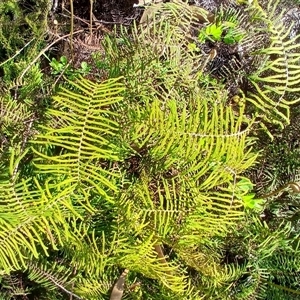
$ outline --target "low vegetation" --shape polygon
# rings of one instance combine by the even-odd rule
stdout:
[[[135,7],[129,0],[117,7],[114,1],[71,1],[67,3],[43,0],[31,1],[3,0],[0,5],[0,186],[0,299],[192,299],[298,299],[300,294],[299,284],[300,260],[299,230],[299,102],[300,82],[299,49],[300,10],[295,1],[203,1],[192,4],[180,0]],[[105,17],[99,11],[112,12]]]

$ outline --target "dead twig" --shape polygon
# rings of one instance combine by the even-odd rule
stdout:
[[[101,21],[96,18],[92,12],[92,21],[94,22],[95,26],[91,27],[91,22],[87,20],[81,18],[75,15],[73,17],[78,20],[89,26],[90,31],[91,29],[100,30],[104,32],[105,33],[109,34],[113,34],[113,32],[103,25],[106,24],[117,24],[119,23],[109,22]],[[69,17],[69,16],[65,14],[60,14],[65,17]],[[68,13],[70,13],[69,11],[65,9]]]
[[[62,36],[57,39],[50,44],[41,51],[40,52],[35,58],[26,68],[22,73],[18,79],[17,82],[22,82],[22,80],[24,76],[28,71],[38,60],[42,55],[57,43],[62,40],[70,36],[71,35],[69,32],[69,34]],[[79,30],[73,33],[73,35],[76,34],[83,32],[84,32],[83,28],[82,30]]]
[[[17,55],[21,53],[22,51],[23,50],[31,43],[36,39],[34,38],[32,39],[28,42],[19,50],[11,57],[6,60],[0,64],[0,67],[10,61],[14,59]]]
[[[90,31],[90,37],[92,40],[93,29],[92,31],[93,25],[92,27],[93,19],[93,1],[95,0],[90,0],[90,25],[89,23]]]
[[[74,53],[73,42],[74,26],[74,7],[73,0],[70,0],[71,17],[70,27],[71,25],[70,32],[70,49],[71,53],[72,61],[74,61]]]

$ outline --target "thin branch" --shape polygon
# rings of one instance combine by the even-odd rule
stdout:
[[[32,39],[28,42],[19,50],[11,57],[6,60],[0,64],[0,67],[8,62],[12,60],[24,50],[31,42],[35,40],[35,38]]]
[[[93,30],[93,1],[95,0],[90,0],[90,25],[89,23],[90,31],[90,37],[92,40]]]
[[[300,184],[296,182],[290,182],[279,188],[271,192],[263,194],[264,195],[259,196],[259,198],[265,199],[276,195],[280,193],[281,192],[283,192],[286,188],[290,188],[294,193],[300,193]]]
[[[74,55],[73,42],[74,26],[74,7],[73,0],[70,0],[71,19],[70,26],[71,26],[70,31],[70,49],[71,53],[72,61],[74,61]]]
[[[58,279],[53,276],[54,275],[49,272],[47,272],[39,267],[35,264],[33,263],[29,263],[29,268],[31,268],[37,272],[41,275],[45,276],[46,279],[52,282],[55,286],[59,288],[63,291],[69,295],[70,295],[77,299],[82,299],[82,298],[70,291],[61,284]]]
[[[57,43],[62,40],[72,35],[71,34],[71,33],[65,35],[60,37],[54,41],[46,47],[41,51],[40,52],[37,56],[27,67],[22,73],[18,79],[18,82],[22,82],[22,80],[24,76],[28,71],[38,60],[42,55]],[[73,33],[73,35],[76,34],[83,32],[84,32],[83,28],[82,30],[79,30]]]

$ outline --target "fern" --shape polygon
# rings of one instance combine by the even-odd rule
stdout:
[[[200,68],[224,84],[229,91],[230,96],[242,94],[251,106],[247,108],[249,112],[253,111],[267,124],[277,124],[282,127],[289,123],[289,115],[290,106],[299,102],[299,67],[297,63],[298,58],[298,43],[299,35],[291,34],[294,30],[294,24],[286,20],[285,16],[286,8],[277,0],[271,1],[252,1],[246,4],[236,5],[225,5],[216,11],[215,18],[206,25],[199,26],[201,30],[195,31],[195,35],[201,36],[201,32],[206,32],[212,25],[220,29],[223,35],[217,40],[207,38],[201,43],[196,41],[197,47],[206,54],[207,60],[202,60],[205,66]],[[231,38],[230,43],[225,39],[229,34]]]
[[[54,99],[65,107],[63,110],[49,110],[49,116],[58,117],[67,125],[62,128],[52,128],[42,127],[48,133],[38,136],[34,144],[50,144],[68,152],[62,152],[57,156],[48,156],[34,149],[33,150],[41,156],[36,162],[39,172],[64,175],[68,175],[69,180],[76,185],[87,183],[95,187],[99,193],[109,199],[106,189],[116,190],[112,180],[108,180],[106,176],[117,176],[117,172],[111,172],[100,166],[106,160],[119,160],[121,148],[115,144],[111,140],[117,132],[118,124],[110,119],[112,113],[105,108],[121,100],[122,85],[118,83],[118,79],[114,79],[100,85],[96,85],[82,78],[81,80],[73,83],[78,92],[65,90]],[[46,160],[50,161],[46,165]]]
[[[145,63],[146,52],[155,53],[158,45],[146,42],[145,49],[133,41],[127,41],[123,48],[117,49],[112,41],[105,41],[113,67],[125,77],[125,85],[127,86],[125,103],[119,103],[116,108],[123,113],[125,119],[122,128],[123,144],[132,146],[132,153],[126,160],[123,170],[127,172],[124,184],[124,191],[119,205],[122,212],[119,218],[118,228],[124,228],[134,236],[141,238],[149,236],[144,232],[155,232],[158,242],[171,248],[181,260],[203,272],[211,272],[213,280],[222,282],[220,271],[214,273],[213,269],[218,266],[218,262],[212,262],[207,271],[207,264],[202,265],[209,257],[203,254],[201,263],[194,250],[197,245],[204,243],[210,237],[217,235],[226,235],[228,228],[243,216],[242,203],[236,194],[236,182],[240,173],[254,162],[256,156],[247,150],[251,143],[247,136],[252,124],[243,118],[243,106],[238,113],[230,107],[223,106],[226,101],[226,94],[217,93],[217,102],[215,91],[201,94],[197,81],[193,74],[194,62],[188,55],[184,48],[172,48],[176,43],[176,33],[165,45],[168,50],[162,53],[164,59],[180,61],[183,56],[184,68],[172,67],[165,80],[160,84],[158,71],[165,66],[164,62],[149,59]],[[151,86],[133,86],[132,82],[143,82],[147,80],[157,82]],[[118,61],[124,57],[125,65],[116,64],[118,52],[120,56]],[[135,92],[135,97],[130,97],[132,88]],[[188,88],[185,81],[186,77],[190,79]],[[148,70],[156,77],[148,77]],[[128,53],[135,54],[128,59]],[[148,97],[144,89],[149,89]],[[183,94],[185,101],[181,101]],[[159,67],[153,70],[154,65]],[[173,49],[177,54],[173,55]],[[152,270],[152,274],[158,273]],[[142,35],[140,42],[144,39]]]
[[[270,44],[255,54],[265,57],[262,61],[261,65],[255,73],[248,78],[253,85],[257,94],[251,93],[247,99],[262,110],[269,122],[274,121],[281,124],[280,119],[289,124],[289,105],[299,102],[298,98],[295,99],[291,98],[291,93],[295,94],[300,91],[298,87],[299,83],[298,79],[300,72],[299,66],[295,63],[297,62],[298,34],[290,39],[290,31],[292,30],[293,24],[287,27],[283,24],[283,16],[286,10],[282,10],[278,15],[277,7],[279,1],[269,1],[265,12],[262,8],[254,17],[262,21],[266,24]],[[272,116],[268,117],[267,110],[272,110]]]
[[[72,287],[72,278],[70,281],[71,275],[71,270],[66,271],[64,266],[60,266],[55,263],[51,266],[47,266],[47,264],[42,265],[35,263],[28,263],[28,274],[29,272],[28,278],[33,281],[39,284],[45,288],[49,291],[49,290],[57,288],[76,299],[82,299],[70,290],[66,287]],[[58,277],[58,273],[59,274],[63,274]]]
[[[65,220],[72,216],[76,215],[76,210],[70,208],[70,199],[67,194],[71,192],[72,187],[66,188],[59,193],[52,195],[53,191],[48,181],[44,191],[36,179],[21,180],[18,182],[15,178],[15,182],[8,180],[2,180],[0,194],[2,206],[1,213],[1,237],[0,258],[1,268],[8,272],[26,267],[26,260],[32,257],[38,258],[41,254],[48,255],[49,247],[56,249],[58,245],[63,245],[62,230],[63,229],[63,235],[67,240],[76,238],[72,233],[72,228],[67,224]],[[14,172],[11,168],[10,175],[15,176]],[[16,162],[12,160],[11,165],[13,166]]]
[[[75,203],[80,203],[80,207],[75,207],[70,203],[68,207],[78,213],[78,221],[81,216],[89,217],[87,212],[94,213],[94,209],[90,208],[88,198],[98,196],[99,204],[112,211],[112,225],[106,228],[101,239],[90,238],[91,227],[83,221],[74,234],[80,236],[82,242],[72,251],[65,237],[62,245],[72,259],[72,266],[96,275],[104,273],[104,269],[118,265],[154,279],[158,279],[174,293],[188,294],[188,283],[183,271],[175,261],[169,261],[157,256],[155,249],[157,245],[165,244],[174,249],[180,259],[189,262],[184,258],[196,244],[203,242],[203,238],[215,235],[224,235],[229,226],[242,217],[242,204],[235,194],[235,182],[241,172],[253,163],[255,156],[245,149],[252,144],[247,138],[248,129],[240,130],[244,123],[242,109],[237,117],[231,107],[224,108],[213,102],[191,93],[190,103],[177,105],[179,99],[169,100],[161,94],[163,101],[155,99],[136,108],[134,115],[130,104],[125,115],[125,120],[118,124],[118,109],[125,112],[125,108],[118,95],[122,90],[115,79],[107,83],[97,84],[82,79],[79,83],[75,83],[75,91],[65,90],[55,100],[61,104],[61,110],[49,110],[50,116],[64,120],[57,129],[43,127],[44,133],[38,135],[34,144],[40,149],[40,145],[52,145],[60,148],[61,156],[50,156],[36,150],[36,165],[41,175],[50,173],[59,180],[55,187],[63,192],[66,198],[71,198],[78,194]],[[144,147],[147,154],[143,156],[138,177],[130,184],[130,170],[126,170],[126,156],[130,157],[133,150],[128,146],[134,144],[137,151]],[[100,167],[112,159],[120,173],[107,187],[99,176],[104,173],[112,175]],[[105,93],[109,84],[117,85],[115,90]],[[100,227],[100,222],[93,218],[92,223],[94,228]],[[175,174],[168,178],[167,172],[174,169]],[[91,165],[98,168],[87,173]],[[76,291],[84,291],[78,286]],[[115,143],[108,143],[108,138]],[[117,148],[122,143],[124,148]],[[91,252],[86,252],[94,245]],[[182,236],[177,240],[176,235]],[[80,195],[84,196],[82,201]]]
[[[218,193],[208,193],[218,185],[228,184],[228,180],[233,180],[242,169],[253,162],[254,156],[247,157],[246,153],[236,151],[245,147],[245,139],[247,130],[240,132],[240,125],[234,123],[234,118],[230,110],[224,111],[216,106],[210,115],[204,101],[194,99],[198,108],[194,106],[193,111],[181,110],[178,116],[178,109],[174,102],[170,101],[164,111],[160,110],[157,100],[149,108],[149,120],[142,119],[137,123],[136,130],[138,135],[132,135],[132,142],[139,148],[150,148],[146,159],[151,163],[151,168],[143,170],[143,162],[141,166],[141,175],[143,182],[139,188],[144,191],[140,195],[134,190],[135,197],[143,197],[151,210],[155,208],[155,203],[152,204],[155,191],[157,189],[157,202],[163,209],[163,202],[167,196],[175,203],[169,203],[168,211],[184,216],[184,211],[194,210],[190,207],[203,207],[196,201],[205,202],[208,207],[210,202],[219,203],[220,211],[224,212],[221,204],[224,200],[224,208],[232,209],[231,213],[227,210],[226,218],[230,218],[230,214],[238,214],[235,206],[239,205],[231,191],[224,186],[222,195],[223,199],[219,199]],[[165,172],[173,169],[176,173],[173,179],[166,178]],[[196,203],[191,204],[179,198],[192,197]],[[226,126],[222,129],[218,122],[225,117],[229,118],[222,123]],[[198,224],[203,230],[205,226],[202,219]],[[189,178],[189,182],[185,183],[180,177]],[[212,219],[208,231],[212,232]],[[223,163],[215,162],[222,157]],[[188,190],[191,195],[183,196]],[[175,207],[181,203],[184,207]],[[218,222],[215,227],[221,229]],[[146,174],[154,174],[150,178]],[[164,191],[165,194],[160,194],[160,190]],[[227,153],[233,153],[231,158]],[[163,217],[160,224],[165,222]],[[135,203],[140,203],[136,198]],[[192,227],[196,226],[193,221]],[[217,206],[214,213],[218,211]],[[203,117],[208,119],[203,121]],[[150,188],[150,193],[146,191]],[[170,228],[169,224],[164,224]]]
[[[185,3],[175,2],[154,6],[153,14],[149,14],[147,26],[135,27],[131,38],[121,35],[121,40],[111,36],[105,40],[106,62],[110,67],[107,80],[99,83],[84,78],[71,82],[53,98],[54,103],[47,111],[47,119],[30,141],[31,149],[26,144],[7,153],[10,159],[1,165],[0,202],[1,206],[0,231],[0,265],[5,276],[16,270],[27,272],[28,278],[51,292],[57,290],[70,296],[91,299],[106,299],[124,268],[128,273],[123,298],[168,299],[220,299],[265,297],[280,264],[279,253],[292,253],[294,239],[290,224],[283,224],[276,232],[256,218],[250,219],[245,216],[243,197],[245,193],[238,183],[243,176],[243,172],[253,165],[257,157],[252,148],[253,140],[249,136],[255,121],[247,113],[247,107],[242,103],[238,106],[228,105],[229,92],[224,89],[224,84],[205,77],[203,73],[208,66],[206,54],[187,50],[196,26],[203,26],[208,13],[200,8],[192,8]],[[298,75],[288,77],[283,89],[271,72],[285,73],[275,64],[262,62],[256,74],[249,77],[254,87],[261,87],[260,82],[269,81],[269,91],[273,85],[280,85],[271,91],[281,97],[276,108],[280,110],[289,104],[278,91],[292,92]],[[224,255],[228,240],[233,243],[239,240],[237,251],[244,251],[242,263],[225,262]],[[267,97],[263,104],[246,95],[258,109],[265,113],[274,100],[270,93],[257,88],[252,94]],[[269,24],[268,32],[271,36],[277,23],[273,10],[268,18],[262,7],[258,14],[258,24]],[[34,174],[22,173],[29,151],[32,156]],[[224,18],[234,18],[241,23],[245,21],[241,12],[235,13],[233,7]],[[268,57],[277,46],[276,41],[261,52]],[[39,69],[37,65],[30,74],[38,81]],[[141,281],[141,289],[131,290],[129,285]],[[293,68],[294,56],[288,56],[288,68]],[[295,47],[283,40],[289,54]],[[290,266],[297,268],[297,260],[289,259]],[[15,106],[3,102],[11,112]],[[30,94],[34,89],[34,85],[23,93]],[[283,285],[287,278],[278,276]],[[285,116],[275,112],[276,118]]]

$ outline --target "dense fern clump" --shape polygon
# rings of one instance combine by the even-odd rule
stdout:
[[[30,109],[36,85],[27,88],[24,98],[21,89],[12,97],[5,86],[1,104],[2,127],[0,191],[0,262],[1,290],[6,298],[33,292],[46,299],[62,299],[64,295],[76,299],[141,299],[280,299],[285,291],[292,294],[298,289],[299,255],[298,233],[292,220],[283,218],[270,222],[264,218],[267,210],[271,208],[273,194],[266,194],[257,200],[252,192],[254,186],[244,172],[254,167],[259,157],[253,136],[259,121],[282,125],[289,120],[289,106],[298,99],[297,35],[291,37],[292,27],[287,28],[282,14],[277,15],[279,2],[239,4],[229,1],[227,6],[217,6],[213,16],[204,7],[192,6],[185,2],[175,1],[151,6],[142,18],[143,22],[127,30],[123,28],[115,35],[106,36],[104,43],[106,70],[101,80],[92,80],[80,76],[61,87],[43,112],[44,122],[38,122],[35,114]],[[19,129],[25,136],[15,135],[12,144],[5,140],[21,122],[28,122],[33,130]],[[26,288],[5,289],[5,285],[13,285],[17,280],[26,282]],[[41,73],[37,64],[29,70],[36,75],[35,85]],[[257,38],[259,43],[253,44],[252,38]],[[22,118],[15,112],[23,111]]]

